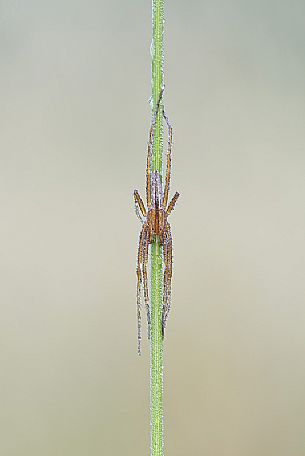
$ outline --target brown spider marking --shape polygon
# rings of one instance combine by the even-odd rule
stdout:
[[[164,338],[165,327],[171,305],[172,258],[172,242],[171,227],[167,220],[168,217],[172,211],[179,196],[177,191],[168,205],[168,198],[170,185],[171,171],[172,128],[166,115],[163,108],[162,113],[168,128],[168,139],[166,171],[164,190],[162,188],[161,176],[157,170],[152,171],[152,151],[154,135],[154,129],[163,94],[163,88],[157,101],[156,111],[149,132],[149,136],[147,158],[146,181],[146,199],[148,211],[146,210],[143,202],[137,190],[134,191],[134,196],[136,211],[142,223],[142,227],[139,238],[136,275],[137,273],[137,307],[138,329],[138,354],[141,355],[141,287],[143,286],[148,325],[148,338],[150,338],[151,326],[151,320],[148,289],[148,279],[147,270],[149,247],[157,235],[162,248],[164,268],[163,289],[162,332]]]

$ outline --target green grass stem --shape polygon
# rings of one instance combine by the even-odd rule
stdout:
[[[162,327],[162,313],[163,297],[162,288],[163,280],[162,249],[157,238],[151,245],[151,327],[150,354],[150,375],[151,425],[151,456],[164,456],[163,397],[163,350]],[[163,42],[164,20],[164,0],[152,0],[152,23],[153,33],[151,49],[152,57],[152,113],[154,113],[161,90],[163,87]],[[161,175],[162,169],[163,136],[162,119],[162,105],[160,107],[155,126],[152,163],[153,170],[157,170]]]

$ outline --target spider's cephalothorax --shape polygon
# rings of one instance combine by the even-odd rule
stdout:
[[[172,257],[172,242],[171,229],[167,219],[172,211],[179,196],[177,191],[168,205],[168,199],[170,183],[171,171],[172,128],[166,115],[163,108],[162,112],[168,128],[168,140],[166,174],[164,189],[162,187],[161,176],[158,171],[152,171],[152,152],[154,129],[163,93],[162,90],[157,104],[155,115],[152,122],[149,135],[147,159],[146,184],[146,189],[147,211],[137,190],[134,191],[134,196],[137,213],[142,223],[142,228],[139,239],[137,265],[137,305],[138,327],[138,352],[140,355],[141,329],[141,286],[143,283],[144,297],[146,308],[148,324],[148,337],[150,337],[150,310],[148,290],[148,277],[147,270],[149,246],[157,236],[162,247],[164,268],[163,289],[162,330],[163,337],[165,327],[171,304]]]

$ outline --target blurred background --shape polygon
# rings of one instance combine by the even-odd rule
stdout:
[[[132,195],[135,187],[144,195],[146,145],[149,127],[151,3],[142,1],[1,0],[0,9],[0,212],[0,455],[5,456],[149,455],[149,349],[144,339],[142,358],[137,357],[135,274],[136,252],[140,223],[135,214]],[[170,1],[166,1],[165,66],[165,105],[174,129],[172,192],[179,190],[181,197],[171,218],[174,240],[173,303],[166,334],[165,353],[165,454],[179,456],[304,456],[305,406],[305,303],[305,225],[305,126],[305,2],[296,0],[290,2],[238,0]]]

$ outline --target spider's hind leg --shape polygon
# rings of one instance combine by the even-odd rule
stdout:
[[[171,291],[172,269],[172,239],[170,226],[171,225],[167,224],[166,231],[164,238],[163,246],[164,266],[165,264],[164,271],[164,284],[163,299],[162,322],[162,334],[164,338],[165,328],[168,316],[171,306]]]
[[[151,322],[150,307],[149,302],[148,285],[148,281],[147,266],[148,262],[149,244],[149,239],[150,237],[149,230],[146,226],[143,242],[143,250],[142,267],[143,277],[144,299],[146,307],[147,316],[148,328],[148,339],[150,339],[151,331]]]
[[[137,323],[138,345],[138,353],[140,356],[141,352],[141,292],[142,276],[142,272],[141,267],[143,259],[143,251],[144,245],[143,240],[144,232],[144,228],[143,228],[140,233],[138,249],[137,266],[136,272],[137,276]]]

